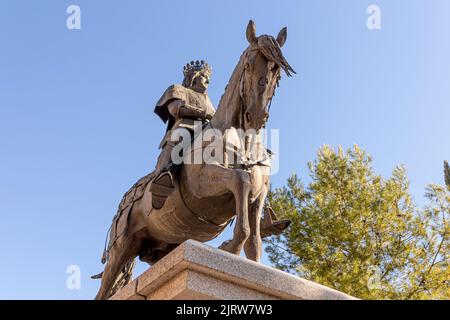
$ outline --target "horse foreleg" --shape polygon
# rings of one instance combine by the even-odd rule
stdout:
[[[248,200],[251,187],[250,177],[248,173],[244,171],[238,170],[233,172],[232,187],[231,189],[234,194],[236,206],[236,217],[233,240],[224,242],[219,248],[234,254],[239,255],[246,241],[250,235],[250,229],[248,213]]]
[[[260,261],[262,252],[262,242],[261,238],[260,229],[261,214],[263,210],[264,204],[267,194],[268,190],[265,185],[261,193],[252,205],[250,206],[249,213],[250,236],[249,236],[244,245],[244,251],[248,259],[258,262]]]

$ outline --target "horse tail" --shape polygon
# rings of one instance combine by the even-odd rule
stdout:
[[[112,244],[111,241],[111,231],[113,230],[113,226],[115,226],[117,217],[118,215],[116,214],[113,219],[112,223],[109,229],[108,229],[105,241],[104,248],[101,259],[101,263],[104,264],[106,263],[109,257],[109,249]],[[91,279],[100,279],[102,278],[103,272],[100,273],[92,276],[91,275]],[[114,236],[114,240],[116,240]]]
[[[115,225],[117,214],[114,218],[110,227],[108,230],[105,241],[104,248],[101,259],[101,263],[104,264],[107,262],[108,258],[109,249],[110,245],[109,240],[110,242],[110,235],[112,228]]]

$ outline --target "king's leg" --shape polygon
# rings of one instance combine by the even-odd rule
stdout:
[[[170,170],[172,166],[171,155],[173,147],[173,143],[166,143],[162,150],[160,155],[159,155],[156,167],[156,175],[155,179],[151,182],[150,190],[152,194],[152,205],[154,209],[161,209],[163,206],[167,198],[174,190],[173,178],[171,170]]]

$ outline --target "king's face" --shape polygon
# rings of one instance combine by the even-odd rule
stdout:
[[[209,77],[204,74],[201,74],[195,78],[192,85],[192,89],[193,89],[198,92],[205,93],[209,85]]]

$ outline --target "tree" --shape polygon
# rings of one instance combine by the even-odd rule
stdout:
[[[450,191],[450,167],[447,161],[444,161],[444,173],[445,183],[449,191]]]
[[[311,181],[306,188],[295,174],[288,181],[287,186],[270,192],[269,199],[272,207],[281,217],[292,219],[291,225],[286,233],[266,240],[266,250],[272,263],[280,269],[364,299],[395,299],[450,298],[450,269],[447,262],[450,257],[449,234],[450,199],[449,190],[437,185],[430,185],[426,194],[430,205],[419,211],[411,198],[405,168],[401,166],[396,167],[389,178],[385,179],[373,172],[370,156],[358,147],[344,151],[340,147],[336,152],[328,145],[319,150],[316,160],[308,164]]]

